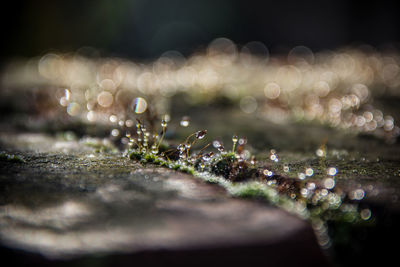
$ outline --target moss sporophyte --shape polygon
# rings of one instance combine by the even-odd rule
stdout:
[[[317,225],[322,234],[326,234],[325,225],[330,221],[344,221],[350,223],[356,223],[369,220],[371,216],[363,216],[358,207],[357,198],[352,198],[336,186],[335,179],[338,170],[333,167],[325,168],[327,179],[311,179],[315,171],[310,167],[306,167],[304,172],[292,174],[288,165],[284,164],[282,174],[278,169],[279,156],[274,149],[270,150],[269,158],[270,162],[261,161],[257,162],[254,156],[250,156],[245,147],[248,139],[234,135],[232,139],[233,144],[231,150],[226,150],[222,142],[218,139],[194,149],[207,134],[207,130],[200,130],[191,134],[181,143],[175,147],[167,146],[164,140],[167,129],[167,122],[163,119],[161,123],[161,137],[155,133],[150,134],[142,121],[138,120],[136,127],[136,134],[134,138],[129,132],[126,136],[129,140],[127,153],[131,159],[139,161],[144,164],[149,163],[190,174],[207,182],[217,184],[225,188],[230,195],[237,197],[261,199],[306,219]],[[209,151],[209,147],[214,147],[216,151]]]

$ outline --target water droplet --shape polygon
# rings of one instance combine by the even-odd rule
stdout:
[[[130,148],[133,147],[135,143],[133,138],[129,138],[129,142],[128,145]]]
[[[322,194],[320,195],[324,197],[328,195],[328,193],[329,193],[327,189],[323,189],[319,192]]]
[[[311,168],[307,168],[305,171],[306,176],[310,176],[309,177],[313,175],[314,174],[314,170]]]
[[[349,194],[350,199],[355,200],[362,200],[364,198],[365,194],[364,190],[362,189],[357,189],[353,191]]]
[[[113,96],[110,92],[106,91],[102,91],[97,97],[97,101],[99,105],[105,108],[106,108],[110,107],[113,103],[114,99],[113,100]]]
[[[253,165],[257,164],[256,163],[256,159],[254,155],[252,156],[251,157],[250,164]]]
[[[298,173],[298,177],[300,180],[304,180],[306,177],[307,176],[303,173]]]
[[[71,116],[77,116],[79,114],[80,110],[80,105],[78,103],[74,102],[73,102],[69,104],[67,108],[67,113]]]
[[[90,111],[86,114],[88,115],[86,116],[88,121],[90,122],[94,122],[96,119],[96,113],[94,111]]]
[[[273,176],[273,172],[267,169],[264,169],[263,172],[264,175],[268,177],[269,177]]]
[[[135,124],[134,123],[132,120],[129,119],[125,121],[125,123],[126,127],[130,128],[131,127]]]
[[[316,188],[316,184],[312,182],[308,183],[307,184],[307,189],[310,190],[314,190]]]
[[[324,157],[325,155],[325,151],[324,150],[319,148],[319,149],[316,150],[316,155],[319,157]]]
[[[61,97],[59,102],[61,106],[65,106],[64,107],[68,106],[69,101],[66,100],[64,96],[62,97]]]
[[[127,145],[129,143],[129,139],[126,137],[122,137],[121,140],[121,142],[123,145]]]
[[[180,125],[183,127],[188,127],[190,123],[190,118],[188,116],[184,116],[180,122]]]
[[[275,162],[279,162],[279,159],[276,153],[276,150],[272,149],[270,151],[270,160],[274,161]]]
[[[264,91],[265,96],[270,99],[275,99],[279,97],[280,93],[281,92],[280,87],[277,83],[272,82],[270,83],[269,83],[265,86]]]
[[[369,209],[363,209],[362,211],[361,209],[360,215],[361,219],[366,220],[370,219],[371,217],[371,210]]]
[[[65,100],[69,101],[71,97],[71,93],[69,89],[65,89],[64,92],[64,94]]]
[[[204,161],[201,161],[200,166],[201,170],[203,171],[205,167],[205,165]]]
[[[64,92],[64,96],[61,97],[59,102],[60,104],[61,105],[65,107],[66,105],[67,107],[71,98],[71,93],[69,89],[65,89]]]
[[[167,126],[168,125],[166,120],[164,119],[162,119],[161,124],[162,128],[166,128]]]
[[[207,162],[211,161],[212,157],[214,154],[215,153],[211,152],[209,153],[208,153],[202,156],[202,159]]]
[[[237,135],[233,135],[232,140],[234,144],[236,144],[238,140],[238,136]]]
[[[332,178],[327,178],[323,180],[323,184],[326,189],[333,189],[335,186],[335,180]]]
[[[196,138],[199,139],[203,139],[207,133],[207,130],[203,130],[201,131],[197,131],[195,135]]]
[[[248,160],[250,158],[251,154],[249,150],[245,150],[241,153],[240,158],[243,160]]]
[[[286,163],[283,167],[284,172],[289,172],[290,170],[290,168]]]
[[[113,123],[117,122],[118,119],[116,115],[110,115],[109,120],[111,120],[109,121]]]
[[[219,140],[214,140],[212,144],[213,144],[213,146],[221,152],[224,150],[224,146],[223,146],[222,142],[218,141]]]
[[[132,108],[136,114],[140,114],[145,112],[147,108],[147,103],[145,99],[141,97],[138,97],[134,99],[132,103]]]
[[[177,149],[181,152],[185,151],[186,146],[183,144],[179,144],[177,148]]]
[[[152,154],[156,155],[158,153],[158,149],[156,145],[154,143],[151,148],[151,150]]]
[[[309,190],[305,188],[302,188],[300,191],[301,195],[305,198],[307,198],[309,195]]]
[[[257,102],[255,98],[251,96],[244,96],[240,101],[240,106],[241,110],[245,113],[250,114],[256,111],[257,107]]]
[[[165,114],[163,117],[163,118],[167,123],[170,122],[171,118],[172,117],[168,114]]]
[[[118,129],[114,129],[111,131],[111,135],[115,137],[119,136],[120,133]]]
[[[247,144],[247,138],[245,137],[241,137],[243,138],[240,138],[238,142],[240,143],[238,144],[242,146],[246,144]]]
[[[329,167],[327,171],[328,175],[335,176],[337,173],[337,169],[334,167]]]

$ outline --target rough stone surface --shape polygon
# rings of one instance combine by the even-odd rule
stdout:
[[[112,266],[133,263],[168,265],[241,265],[266,263],[270,266],[290,264],[316,266],[326,263],[309,224],[294,216],[264,203],[230,198],[219,186],[207,184],[188,175],[166,169],[140,165],[116,153],[96,153],[93,148],[77,141],[65,141],[41,134],[18,134],[2,133],[0,137],[3,150],[23,158],[25,163],[0,161],[0,235],[3,253],[16,262],[50,264],[93,263]]]
[[[25,163],[0,161],[0,178],[1,232],[8,232],[8,239],[2,234],[3,249],[18,261],[28,259],[41,262],[49,256],[61,265],[60,258],[68,258],[67,265],[75,263],[106,265],[124,264],[129,261],[173,265],[186,264],[209,265],[211,261],[217,265],[247,265],[268,262],[269,266],[281,263],[305,265],[323,260],[308,224],[263,203],[251,202],[228,198],[220,188],[204,184],[190,176],[149,165],[145,167],[112,153],[112,149],[76,140],[84,135],[108,137],[110,126],[84,123],[68,116],[63,109],[54,114],[30,114],[27,109],[0,114],[0,150],[25,158]],[[364,227],[340,222],[329,228],[333,246],[327,251],[337,266],[369,266],[375,260],[381,265],[395,259],[399,234],[400,211],[400,142],[389,144],[378,138],[353,132],[336,129],[310,122],[279,124],[272,123],[255,114],[245,114],[236,107],[216,105],[189,106],[181,99],[176,99],[171,106],[171,117],[166,140],[175,147],[190,134],[206,128],[209,132],[196,149],[215,139],[223,141],[226,149],[230,149],[232,135],[247,136],[248,142],[246,148],[263,164],[270,164],[269,149],[277,149],[280,162],[273,166],[281,171],[284,164],[289,164],[291,177],[311,166],[314,170],[313,180],[320,181],[326,177],[326,167],[336,167],[338,171],[335,177],[337,187],[348,193],[361,188],[366,194],[359,203],[361,209],[370,209],[373,215]],[[264,224],[264,212],[285,216],[279,228],[294,221],[300,232],[293,229],[285,236],[283,231],[273,231]],[[155,235],[162,241],[144,244],[143,237],[155,229],[163,230],[164,235]],[[387,112],[399,121],[398,100],[394,99]],[[325,143],[327,148],[327,157],[320,161],[314,151]],[[86,234],[91,231],[103,241],[83,243]],[[191,118],[188,128],[179,127],[179,120],[185,114]],[[56,251],[57,246],[69,246],[80,243],[84,250],[64,249]],[[182,244],[164,234],[173,231],[181,236]],[[115,225],[126,231],[107,236]],[[98,258],[99,246],[110,247],[100,252],[108,256]],[[237,217],[224,217],[222,210],[231,216],[236,216],[230,209],[238,211]],[[34,238],[44,246],[31,245]],[[130,230],[144,224],[142,230]],[[25,249],[21,256],[16,248]],[[60,236],[69,237],[58,243]],[[25,236],[17,229],[26,229]],[[49,239],[58,245],[49,246]],[[63,218],[49,214],[64,214]],[[104,154],[95,151],[106,150]],[[218,236],[218,230],[225,235]],[[12,229],[15,236],[11,238]]]

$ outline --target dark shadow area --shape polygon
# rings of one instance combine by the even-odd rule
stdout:
[[[41,1],[9,1],[3,4],[0,24],[2,28],[2,41],[1,58],[5,59],[17,56],[31,57],[50,50],[73,51],[88,46],[95,47],[104,55],[116,55],[125,57],[146,59],[158,57],[167,50],[177,50],[186,55],[204,46],[217,37],[226,37],[241,45],[251,41],[261,41],[273,52],[286,52],[295,45],[305,45],[314,50],[331,49],[351,44],[365,43],[376,46],[399,42],[400,37],[398,12],[400,7],[398,1],[383,0],[363,1],[330,0],[324,1],[230,1],[226,0],[216,1],[209,0],[201,1],[162,1],[156,0],[116,1],[69,1],[57,2],[45,0]]]

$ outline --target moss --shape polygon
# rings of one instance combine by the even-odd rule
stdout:
[[[135,160],[141,160],[143,156],[144,155],[135,150],[132,151],[128,154],[130,159]]]
[[[249,185],[242,188],[235,194],[236,196],[244,198],[263,198],[265,197],[265,193],[263,189],[262,191],[262,188],[253,186],[251,185]]]
[[[182,165],[176,163],[174,164],[170,167],[174,170],[179,170],[181,166]]]
[[[346,210],[341,210],[341,200],[338,203],[330,201],[328,196],[324,197],[316,203],[312,204],[306,199],[299,197],[293,199],[288,196],[286,191],[280,192],[279,187],[272,185],[268,185],[264,182],[255,180],[255,173],[257,169],[245,163],[246,165],[239,166],[235,153],[222,153],[214,157],[206,171],[199,171],[199,159],[192,165],[187,165],[179,161],[168,161],[161,157],[151,153],[148,153],[137,150],[133,150],[128,154],[131,159],[138,160],[143,164],[152,163],[164,167],[192,175],[210,184],[217,184],[226,189],[229,194],[235,197],[263,200],[299,216],[304,219],[321,219],[325,221],[339,221],[356,224],[361,221],[359,213],[356,206]],[[242,177],[244,181],[237,182],[238,177]],[[278,175],[275,179],[287,179]],[[300,186],[304,186],[303,182]],[[234,180],[232,176],[236,177]]]
[[[277,191],[273,188],[263,183],[255,181],[247,181],[249,182],[236,183],[232,184],[229,190],[231,194],[237,197],[246,198],[252,198],[268,200],[269,202],[276,203],[283,202],[284,196],[280,196]]]
[[[234,163],[236,160],[235,154],[233,153],[222,153],[213,159],[212,163],[211,172],[217,175],[220,175],[228,179],[233,177],[231,177],[231,173],[234,167]]]
[[[153,154],[149,153],[145,153],[147,154],[144,154],[144,160],[145,158],[146,162],[151,162],[149,163],[154,162],[156,162],[154,161],[158,158]]]
[[[1,152],[0,155],[0,161],[6,162],[17,163],[25,163],[26,161],[21,157],[16,155],[12,155],[4,152]]]
[[[217,184],[219,183],[215,180],[211,179],[207,180],[205,180],[206,183],[211,184]]]
[[[154,163],[158,165],[161,165],[163,161],[164,160],[159,159],[161,158],[156,157],[154,160]]]
[[[170,167],[169,166],[168,162],[164,161],[161,161],[160,164],[160,166],[166,167]]]
[[[118,152],[118,149],[110,142],[101,141],[101,140],[94,138],[85,138],[81,140],[80,143],[84,145],[92,148],[96,150],[94,151],[97,153],[113,152],[114,153]]]
[[[144,144],[138,145],[138,149],[130,151],[129,158],[139,161],[143,164],[150,163],[192,175],[210,184],[217,184],[227,190],[230,195],[235,197],[262,200],[283,209],[304,219],[330,221],[342,221],[348,223],[356,223],[360,221],[358,206],[353,210],[342,210],[341,206],[346,196],[337,194],[333,191],[327,191],[319,182],[327,177],[327,167],[336,167],[341,171],[335,176],[336,180],[354,170],[341,165],[349,164],[343,159],[350,156],[347,152],[332,152],[322,159],[317,157],[314,153],[304,154],[294,154],[278,162],[265,155],[260,156],[262,164],[257,165],[254,155],[251,160],[245,159],[239,151],[243,151],[243,146],[235,152],[205,153],[204,151],[210,144],[205,146],[195,154],[190,154],[190,149],[197,140],[189,141],[194,135],[198,132],[188,135],[185,141],[178,146],[179,149],[161,144],[158,151],[158,155],[139,150]],[[313,168],[312,178],[302,182],[297,178],[298,173],[304,173],[307,168]],[[328,193],[322,194],[318,193],[317,198],[312,198],[303,192],[308,190],[318,192],[323,189]],[[315,182],[313,190],[306,188],[308,182]],[[272,175],[265,174],[265,170],[272,170]],[[184,151],[188,161],[182,161]],[[282,173],[282,169],[290,167]],[[181,150],[182,146],[186,149]]]
[[[180,171],[193,175],[195,174],[194,168],[192,167],[185,166],[181,166]]]

